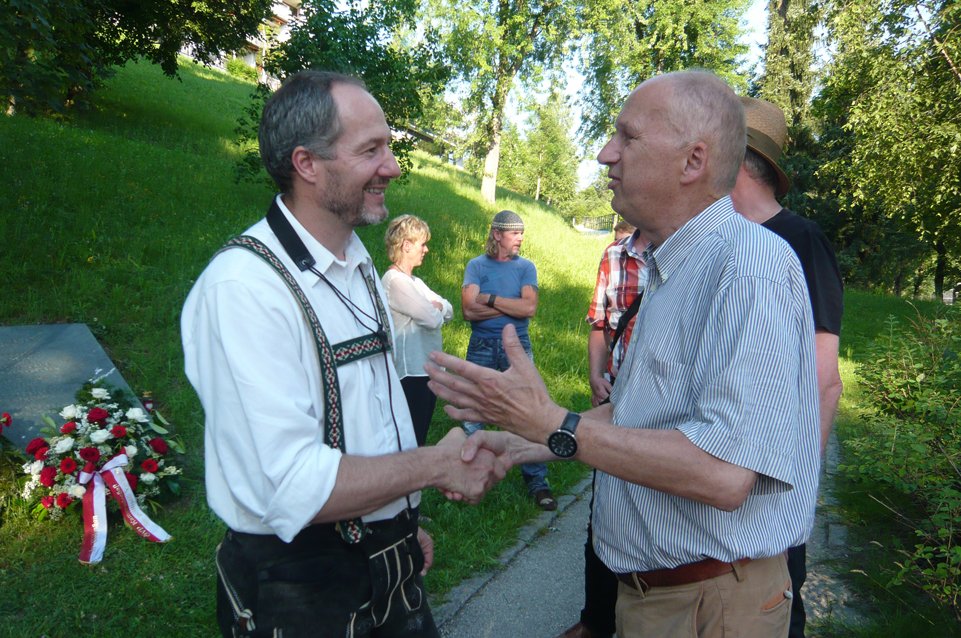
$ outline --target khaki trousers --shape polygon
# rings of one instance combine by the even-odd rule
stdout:
[[[680,586],[651,588],[645,593],[619,582],[616,610],[617,638],[782,638],[788,636],[791,607],[791,583],[785,556],[755,560],[735,567],[735,571],[712,579]]]

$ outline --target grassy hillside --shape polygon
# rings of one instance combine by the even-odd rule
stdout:
[[[132,64],[122,70],[97,97],[95,109],[64,123],[13,117],[0,118],[0,161],[5,168],[0,193],[7,210],[0,218],[0,272],[4,273],[0,307],[0,325],[70,322],[87,323],[134,389],[152,391],[162,412],[187,444],[185,496],[156,513],[156,519],[175,539],[165,546],[147,544],[114,520],[103,564],[86,568],[76,561],[81,539],[80,517],[58,523],[38,522],[15,501],[17,468],[8,461],[2,466],[0,551],[0,636],[139,635],[212,636],[215,581],[211,554],[224,529],[205,505],[202,483],[202,412],[184,375],[178,323],[182,303],[196,275],[219,246],[262,216],[273,193],[263,185],[234,183],[236,152],[233,129],[252,87],[216,72],[187,64],[180,81],[164,78],[155,67]],[[528,223],[524,253],[539,266],[541,305],[531,327],[535,357],[555,397],[574,408],[588,407],[585,314],[599,254],[609,237],[582,237],[537,203],[501,191],[496,209],[480,203],[478,182],[425,156],[418,156],[413,174],[387,191],[391,213],[411,212],[425,218],[433,230],[430,255],[418,274],[457,306],[464,263],[481,252],[490,216],[500,208],[515,208]],[[516,537],[516,530],[537,513],[516,471],[477,508],[446,502],[437,492],[425,494],[424,508],[437,544],[437,562],[427,581],[435,597],[478,569],[486,568]],[[552,468],[549,476],[557,492],[565,492],[586,473],[582,465],[569,464]],[[445,349],[463,355],[470,329],[457,319],[445,329]],[[360,232],[381,271],[387,266],[381,225]],[[432,429],[435,438],[454,424],[438,409]]]

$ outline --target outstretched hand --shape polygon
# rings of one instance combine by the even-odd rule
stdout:
[[[552,401],[541,377],[518,339],[514,325],[508,324],[503,330],[502,343],[511,367],[501,373],[441,352],[433,352],[425,369],[430,377],[429,387],[435,394],[448,402],[445,411],[455,420],[493,423],[536,443],[544,443],[549,434],[559,426],[567,412]]]

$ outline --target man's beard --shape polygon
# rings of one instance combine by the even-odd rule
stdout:
[[[385,205],[381,205],[374,208],[368,208],[364,202],[364,190],[362,189],[357,196],[352,196],[335,186],[327,193],[323,204],[324,208],[354,227],[361,227],[380,223],[386,219],[388,212]],[[387,183],[379,184],[368,183],[364,188],[373,187],[386,187]]]

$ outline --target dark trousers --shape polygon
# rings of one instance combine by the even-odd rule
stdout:
[[[402,385],[411,416],[417,442],[419,447],[425,447],[428,431],[436,404],[437,397],[428,387],[429,376],[408,376],[400,380]]]
[[[289,638],[440,638],[429,608],[420,575],[424,560],[416,537],[417,517],[406,512],[391,520],[369,524],[370,532],[359,544],[348,545],[332,525],[314,525],[305,529],[289,544],[272,535],[255,535],[228,531],[217,552],[218,579],[217,602],[218,623],[223,637],[254,638],[280,635]]]
[[[806,543],[796,547],[789,548],[787,555],[788,570],[792,583],[793,596],[789,634],[789,638],[804,638],[806,615],[801,594],[801,589],[806,579]]]
[[[615,611],[618,588],[618,579],[597,556],[593,548],[592,514],[594,497],[592,484],[592,493],[584,554],[585,560],[584,586],[585,590],[585,602],[579,621],[598,636],[609,636],[615,634]],[[596,481],[596,470],[593,477]]]

